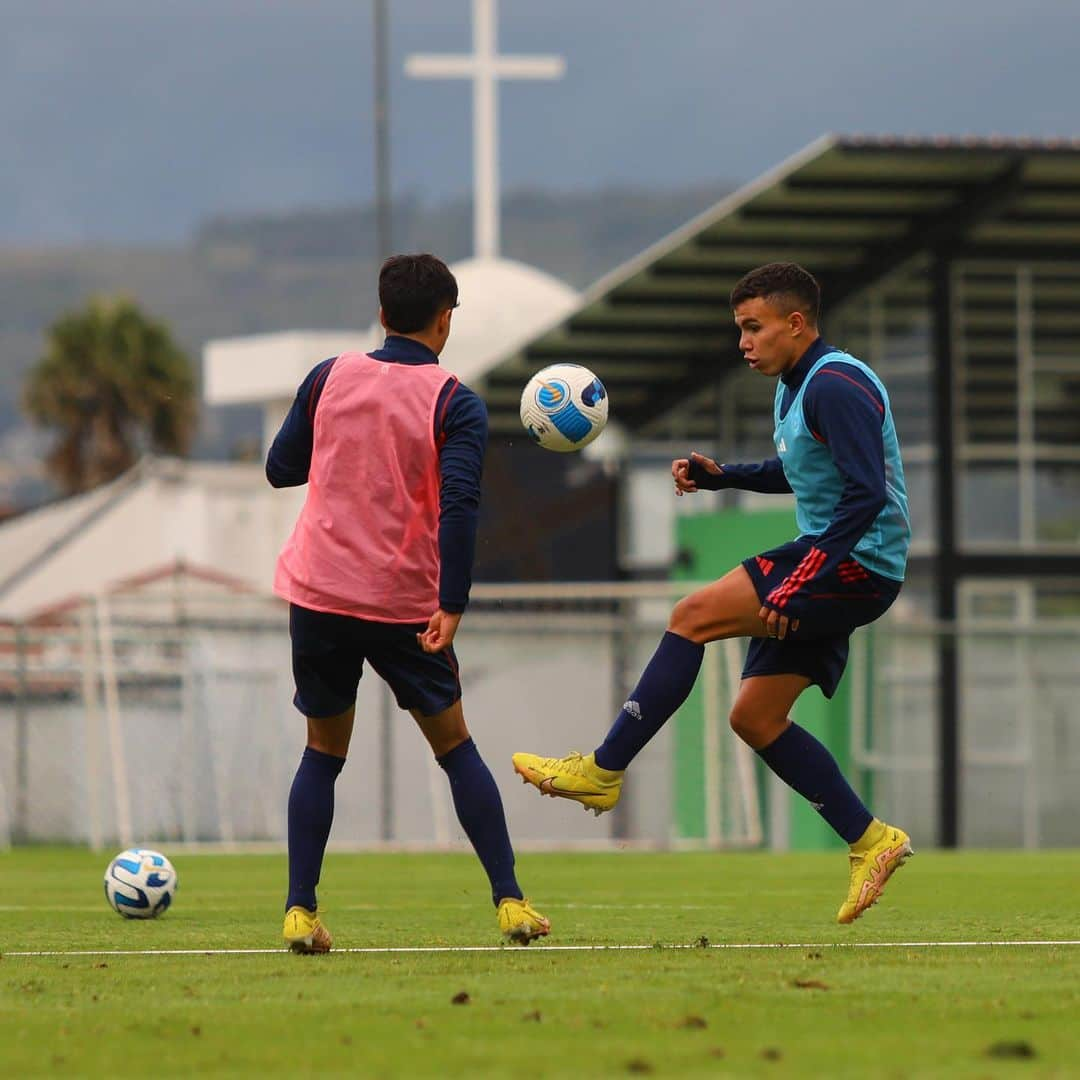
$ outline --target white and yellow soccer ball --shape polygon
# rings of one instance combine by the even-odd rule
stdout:
[[[588,445],[601,433],[607,423],[609,401],[604,385],[588,368],[577,364],[561,363],[546,367],[533,375],[523,391],[520,406],[521,421],[534,441],[546,449],[558,452],[576,451]]]
[[[178,881],[176,871],[168,859],[158,851],[133,847],[115,856],[108,865],[104,878],[105,895],[110,905],[117,913],[126,918],[148,919],[155,918],[168,909],[176,892]]]

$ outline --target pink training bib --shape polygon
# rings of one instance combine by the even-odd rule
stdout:
[[[434,364],[411,365],[378,361],[360,353],[343,353],[332,365],[315,412],[313,447],[306,500],[293,531],[278,557],[274,593],[306,608],[388,623],[425,623],[438,607],[439,567],[439,450],[434,437],[435,411],[441,390],[453,377]]]

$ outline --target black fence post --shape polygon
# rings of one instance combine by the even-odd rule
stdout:
[[[959,839],[960,736],[958,644],[954,629],[957,611],[958,562],[956,528],[956,510],[955,379],[953,346],[954,314],[953,266],[947,253],[939,250],[935,255],[932,272],[933,365],[935,456],[935,498],[938,541],[935,580],[935,616],[943,626],[938,642],[939,844],[947,848],[957,847]]]

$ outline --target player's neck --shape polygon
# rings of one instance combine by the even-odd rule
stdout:
[[[437,356],[440,354],[445,343],[437,334],[425,332],[410,333],[406,334],[387,328],[387,335],[403,338],[414,341],[424,346]]]

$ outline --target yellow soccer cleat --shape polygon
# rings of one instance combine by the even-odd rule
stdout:
[[[529,899],[504,898],[498,905],[497,916],[501,933],[510,944],[526,946],[534,938],[548,935],[550,931],[550,923],[548,919],[537,912],[531,905]]]
[[[331,934],[321,922],[317,914],[299,906],[292,906],[287,912],[285,917],[283,935],[285,943],[292,952],[303,954],[319,954],[329,952],[332,946]]]
[[[909,836],[900,829],[880,822],[875,819],[859,842],[852,846],[850,854],[850,879],[848,895],[838,912],[837,921],[842,924],[851,923],[878,900],[888,879],[913,853]]]
[[[607,770],[596,765],[593,753],[586,756],[572,751],[566,758],[543,758],[529,753],[516,753],[512,756],[513,766],[524,782],[533,784],[545,795],[578,801],[586,810],[591,809],[597,815],[612,809],[619,801],[624,771]]]

